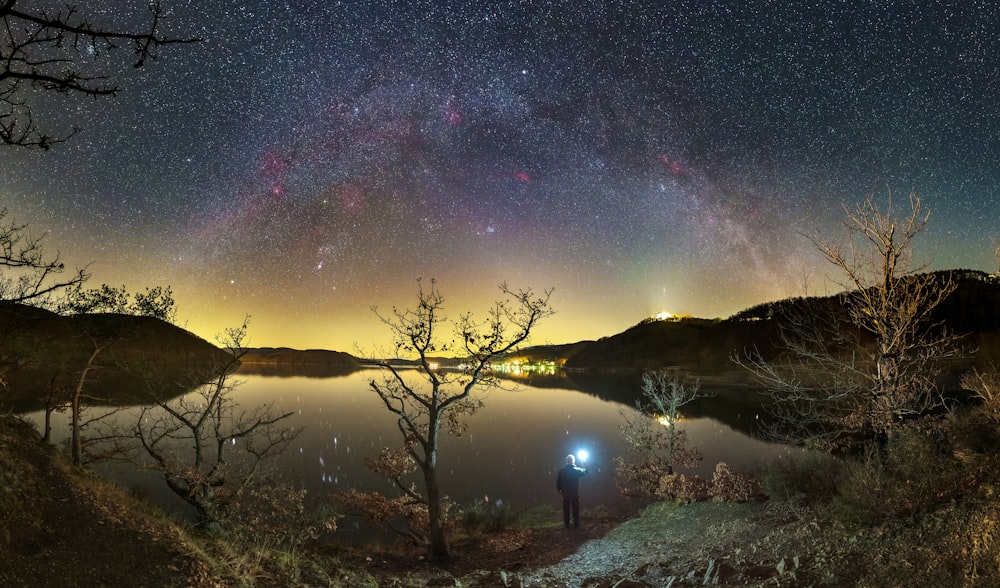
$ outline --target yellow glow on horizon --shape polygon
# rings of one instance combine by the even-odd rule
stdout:
[[[395,288],[383,288],[380,292],[338,290],[324,299],[316,293],[293,292],[271,295],[265,291],[243,291],[226,283],[217,283],[211,288],[181,280],[164,280],[159,283],[172,283],[178,310],[178,325],[213,343],[225,329],[238,326],[246,316],[250,316],[247,346],[252,347],[286,347],[296,349],[325,349],[344,352],[357,356],[383,357],[396,350],[389,331],[372,309],[373,304],[385,315],[395,306],[402,308],[412,306],[415,296],[413,285],[402,281]],[[600,303],[593,305],[558,297],[552,302],[557,314],[539,323],[524,347],[572,343],[620,333],[636,323],[642,315],[627,306],[608,308]],[[442,324],[439,331],[444,342],[453,339],[451,323],[468,308],[481,317],[487,313],[493,300],[497,298],[495,288],[464,289],[457,287],[444,291],[446,298],[446,324]],[[462,354],[460,349],[438,353],[443,356]]]

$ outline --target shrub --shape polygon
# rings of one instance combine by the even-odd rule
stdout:
[[[667,474],[660,477],[657,493],[657,497],[663,500],[672,500],[682,503],[689,503],[707,500],[709,496],[709,484],[699,476],[687,476],[683,474]]]
[[[803,452],[794,456],[783,457],[769,462],[761,473],[761,483],[763,491],[769,498],[795,504],[830,500],[836,495],[839,482],[844,476],[845,466],[844,462],[824,452],[812,450]]]
[[[699,382],[689,383],[667,369],[644,372],[642,395],[634,410],[622,411],[623,420],[620,428],[627,443],[628,453],[616,459],[617,486],[624,496],[646,499],[661,499],[665,497],[660,490],[662,477],[674,475],[674,467],[693,467],[701,461],[700,452],[690,444],[680,419],[680,408],[698,398],[713,395],[701,391]],[[668,498],[677,498],[676,490],[685,496],[692,482],[684,479],[669,478],[664,482]]]
[[[1000,428],[996,419],[996,413],[984,410],[981,406],[974,409],[966,409],[953,412],[953,418],[949,420],[947,433],[948,439],[952,446],[952,453],[968,467],[974,466],[982,468],[991,472],[995,471],[996,450],[1000,445]]]
[[[1000,420],[1000,369],[995,365],[991,364],[988,368],[982,371],[976,368],[962,376],[960,383],[962,388],[969,391],[982,402],[981,411],[994,420]]]
[[[838,487],[839,496],[835,500],[836,512],[843,521],[854,524],[866,524],[876,522],[882,516],[881,508],[892,501],[887,494],[891,483],[883,461],[874,448],[867,448],[859,460],[847,465],[844,479]]]
[[[617,489],[624,497],[637,498],[644,500],[654,500],[658,498],[658,490],[661,476],[667,471],[649,460],[631,460],[620,456],[614,459],[616,466],[616,476],[615,481]]]
[[[760,500],[765,498],[760,482],[751,476],[732,472],[724,461],[717,464],[709,490],[709,495],[721,501],[728,502],[748,502]]]
[[[839,487],[839,496],[836,502],[837,511],[845,521],[860,523],[874,522],[897,516],[927,512],[958,497],[977,484],[975,473],[954,458],[952,445],[943,440],[942,421],[911,424],[899,429],[889,439],[884,448],[869,446],[859,459],[848,465],[846,475]]]
[[[392,531],[402,539],[410,542],[414,545],[428,545],[429,537],[429,519],[427,505],[419,499],[415,486],[411,486],[409,495],[388,497],[378,492],[361,492],[354,488],[334,494],[333,499],[344,513],[359,516],[373,527]],[[442,502],[442,517],[446,528],[452,525],[450,511],[453,507],[453,503],[445,498]]]
[[[515,512],[505,503],[501,501],[490,502],[482,500],[476,500],[473,504],[461,511],[458,517],[458,523],[468,536],[483,533],[494,533],[506,529],[518,521],[519,515]]]

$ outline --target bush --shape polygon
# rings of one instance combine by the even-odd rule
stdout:
[[[651,496],[658,500],[668,500],[683,504],[704,501],[714,498],[729,502],[746,502],[763,499],[764,494],[758,481],[749,476],[732,472],[726,463],[721,462],[717,465],[711,483],[696,475],[689,476],[684,474],[674,473],[660,475]],[[619,476],[622,472],[620,463]]]
[[[858,460],[848,465],[846,475],[839,488],[839,496],[835,504],[840,515],[847,522],[864,523],[875,522],[898,516],[927,512],[960,496],[976,484],[974,472],[955,459],[952,445],[943,441],[942,422],[929,425],[923,423],[902,427],[890,437],[884,448],[868,447]]]
[[[997,453],[997,449],[1000,445],[1000,430],[994,412],[985,410],[982,406],[974,409],[967,409],[955,412],[948,423],[948,439],[953,447],[952,451],[958,459],[968,466],[975,465],[991,472],[995,470],[995,464]]]
[[[666,470],[647,460],[629,460],[620,456],[614,459],[616,466],[616,475],[615,482],[619,493],[628,498],[638,498],[644,500],[654,500],[658,498],[658,491],[660,478]]]
[[[726,462],[719,462],[716,467],[709,492],[710,496],[725,502],[749,502],[764,499],[764,494],[760,482],[751,476],[732,472]]]
[[[763,491],[770,499],[788,502],[795,504],[828,501],[837,495],[838,484],[843,477],[845,469],[845,463],[824,452],[814,450],[791,456],[774,460],[767,464],[761,474],[761,483]]]
[[[472,505],[462,510],[458,517],[459,524],[466,534],[473,535],[484,533],[495,533],[510,527],[518,521],[519,515],[515,512],[505,503],[501,501],[491,502],[476,500]]]
[[[709,484],[699,476],[687,476],[683,474],[667,474],[660,477],[657,493],[657,497],[662,500],[673,500],[680,503],[689,503],[703,501],[709,499]]]

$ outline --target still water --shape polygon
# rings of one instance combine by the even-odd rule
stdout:
[[[457,505],[467,505],[477,500],[503,501],[516,510],[547,504],[558,505],[554,476],[568,454],[587,449],[589,473],[580,483],[584,508],[600,505],[613,509],[625,506],[615,488],[613,459],[626,451],[620,430],[623,409],[630,407],[639,383],[624,379],[588,379],[578,380],[547,378],[543,381],[505,381],[504,387],[479,394],[486,405],[470,419],[467,434],[457,439],[444,434],[439,459],[439,472],[442,488]],[[398,447],[400,442],[394,419],[368,385],[369,379],[381,377],[377,370],[362,370],[342,377],[322,377],[242,375],[234,396],[243,407],[272,401],[279,412],[293,412],[287,423],[304,429],[285,455],[275,464],[285,476],[306,488],[312,496],[319,497],[350,488],[392,491],[391,484],[365,467],[363,458],[375,455],[382,446]],[[746,470],[788,453],[789,447],[759,441],[729,425],[752,424],[754,405],[721,396],[690,407],[698,416],[682,421],[690,440],[703,454],[703,463],[692,471],[710,479],[716,463],[725,460],[734,471]],[[126,485],[142,487],[153,499],[181,512],[181,503],[164,490],[161,478],[118,472],[119,479]],[[55,437],[65,436],[65,423],[56,422]],[[40,425],[43,415],[34,412],[27,416]]]

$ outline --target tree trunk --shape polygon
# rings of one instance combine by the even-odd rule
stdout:
[[[44,424],[42,441],[48,445],[51,441],[51,436],[52,426],[51,422],[52,414],[59,405],[59,401],[55,399],[57,398],[56,387],[56,382],[58,371],[50,379],[50,381],[47,392],[44,398],[45,402]]]
[[[437,445],[439,429],[438,414],[436,410],[431,410],[427,442],[425,446],[425,460],[422,468],[424,476],[429,522],[429,555],[432,560],[440,561],[448,558],[449,554],[443,522],[442,498],[436,473],[437,459]]]
[[[449,552],[445,534],[441,501],[441,495],[436,476],[436,466],[428,462],[424,475],[428,505],[429,523],[429,555],[432,560],[440,561],[449,558]]]
[[[84,373],[81,377],[71,403],[71,449],[72,461],[75,466],[81,466],[82,458],[80,431],[80,419],[81,401],[82,389],[88,368],[84,369]]]
[[[43,434],[42,441],[48,445],[51,441],[51,433],[52,429],[51,420],[52,413],[54,409],[52,405],[47,405],[45,410]]]
[[[197,525],[204,529],[210,529],[218,525],[218,506],[215,502],[215,493],[207,484],[176,476],[169,472],[164,472],[164,478],[168,487],[180,498],[196,510]]]
[[[90,356],[87,363],[82,372],[78,381],[71,403],[71,449],[72,461],[75,466],[80,466],[82,462],[82,442],[80,434],[80,422],[82,406],[82,398],[84,386],[89,372],[95,367],[94,364],[96,358],[103,348],[103,345],[96,345],[94,350]]]

